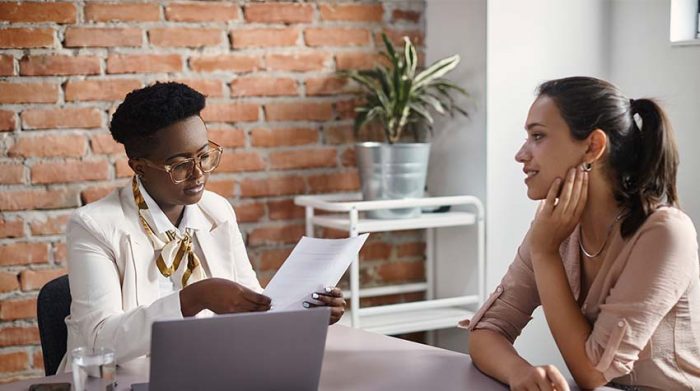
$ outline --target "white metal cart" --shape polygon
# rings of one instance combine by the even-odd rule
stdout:
[[[360,289],[359,276],[359,258],[352,262],[350,276],[350,291],[344,294],[350,298],[350,311],[339,323],[389,335],[454,327],[459,320],[471,317],[485,297],[485,254],[484,208],[480,200],[473,196],[456,196],[393,200],[363,201],[360,193],[347,194],[309,195],[295,197],[295,204],[306,207],[306,235],[313,238],[315,225],[347,231],[351,237],[364,233],[417,229],[427,229],[426,242],[426,282],[411,283]],[[461,226],[476,225],[478,230],[477,270],[477,290],[475,294],[444,298],[435,298],[434,228]],[[371,210],[416,207],[469,206],[474,212],[452,211],[441,213],[424,213],[417,218],[399,219],[376,219],[360,218],[360,212]],[[406,293],[411,292],[425,292],[425,301],[360,308],[360,298]],[[337,213],[316,215],[315,210]]]

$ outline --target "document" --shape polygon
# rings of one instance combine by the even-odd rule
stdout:
[[[328,286],[335,286],[352,262],[358,255],[369,234],[363,234],[356,237],[344,239],[324,239],[304,237],[299,241],[289,256],[268,284],[263,294],[271,298],[271,311],[282,311],[303,309],[303,301],[316,302],[310,298],[313,292],[319,292]]]

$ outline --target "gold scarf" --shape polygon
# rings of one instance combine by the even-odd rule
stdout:
[[[191,276],[194,281],[204,279],[203,271],[201,266],[201,262],[193,250],[192,235],[192,230],[188,228],[183,235],[179,230],[169,230],[164,233],[155,233],[147,221],[152,219],[147,204],[140,191],[137,179],[134,177],[132,181],[132,189],[136,204],[139,210],[139,218],[141,223],[155,250],[160,252],[155,263],[163,276],[170,278],[173,274],[177,272],[182,261],[183,257],[187,257],[187,267],[182,271],[181,282],[183,288],[186,286]]]

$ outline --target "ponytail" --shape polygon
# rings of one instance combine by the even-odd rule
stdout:
[[[678,206],[678,201],[676,185],[676,178],[678,163],[678,153],[672,129],[663,110],[652,100],[648,99],[630,100],[630,111],[632,129],[629,134],[629,146],[632,150],[628,152],[633,158],[628,171],[623,173],[617,182],[621,185],[616,190],[616,197],[629,210],[621,225],[621,233],[624,238],[635,232],[655,209],[663,205]]]

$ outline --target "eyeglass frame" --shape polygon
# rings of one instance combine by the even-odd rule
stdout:
[[[223,147],[208,139],[208,144],[209,150],[201,152],[193,157],[191,157],[174,164],[166,164],[160,165],[153,162],[146,158],[137,158],[145,162],[147,166],[167,172],[172,182],[176,184],[184,182],[192,177],[195,167],[197,167],[204,173],[208,173],[214,171],[219,165],[224,151]],[[201,155],[211,151],[212,150],[218,150],[220,154],[219,161],[211,170],[207,171],[203,170],[201,164]],[[191,161],[195,161],[192,169],[187,177],[181,181],[177,181],[173,178],[172,173],[173,167]]]

